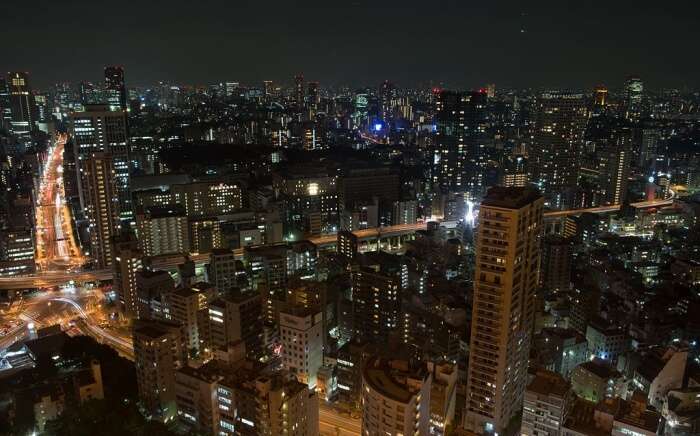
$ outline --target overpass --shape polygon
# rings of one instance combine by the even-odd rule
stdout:
[[[112,278],[112,270],[95,270],[93,271],[80,271],[72,272],[48,271],[34,275],[24,276],[0,277],[0,290],[15,289],[23,289],[54,286],[64,284],[70,280],[81,281],[108,280]],[[426,223],[417,223],[358,230],[354,232],[360,242],[380,241],[385,238],[400,237],[412,234],[417,231],[426,229]],[[557,211],[549,211],[544,213],[544,219],[557,219],[589,213],[599,214],[616,212],[620,210],[620,205],[615,206],[606,206],[582,209],[576,209]],[[172,255],[160,256],[152,259],[151,267],[155,269],[174,269],[185,260],[185,254],[174,254]],[[331,234],[309,238],[308,240],[316,245],[321,249],[331,249],[336,245],[337,235]],[[638,202],[630,205],[634,207],[643,209],[669,206],[673,204],[673,199]],[[209,253],[194,253],[188,257],[199,265],[209,263]],[[234,250],[235,257],[242,259],[244,255],[244,248],[239,248]]]

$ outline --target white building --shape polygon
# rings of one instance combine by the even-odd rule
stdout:
[[[279,322],[280,328],[280,336],[282,343],[282,361],[285,368],[296,375],[299,381],[306,384],[310,387],[316,387],[317,373],[323,363],[323,331],[322,312],[303,308],[296,308],[280,312]]]

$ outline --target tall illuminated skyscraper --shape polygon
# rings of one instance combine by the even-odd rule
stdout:
[[[115,175],[115,189],[119,201],[120,219],[129,220],[133,218],[133,211],[130,190],[130,167],[126,112],[120,109],[111,110],[108,105],[87,105],[84,111],[71,114],[71,134],[74,144],[75,161],[78,173],[78,184],[82,186],[83,178],[81,171],[84,159],[94,152],[106,152],[111,156]],[[85,202],[81,195],[81,206],[85,209]]]
[[[107,103],[114,109],[120,109],[126,112],[127,106],[127,97],[124,76],[124,69],[120,66],[108,66],[104,68],[105,82],[105,87]]]
[[[19,135],[28,134],[33,129],[36,118],[36,111],[34,99],[29,82],[28,74],[24,72],[10,72],[7,76],[7,87],[9,91],[10,108],[11,116],[10,126],[13,133]]]
[[[529,153],[530,173],[530,179],[550,200],[552,206],[559,207],[562,200],[559,195],[564,189],[575,185],[577,180],[578,158],[581,148],[587,115],[587,111],[583,94],[566,92],[544,92],[538,100],[536,130]]]
[[[495,187],[490,189],[481,204],[478,223],[475,277],[468,374],[465,425],[467,429],[480,434],[503,434],[510,420],[521,411],[524,391],[527,383],[528,357],[534,320],[535,294],[538,284],[540,257],[539,247],[543,213],[543,199],[537,190],[530,187],[513,188]]]
[[[114,260],[112,240],[119,232],[120,227],[119,214],[119,203],[116,193],[115,172],[112,156],[107,153],[99,152],[94,152],[85,157],[81,162],[82,181],[81,186],[85,214],[89,224],[88,230],[90,238],[90,255],[94,260],[98,268],[110,267]]]
[[[436,136],[432,159],[432,180],[433,186],[444,191],[469,192],[477,193],[481,190],[483,183],[484,146],[481,141],[485,128],[484,120],[487,95],[479,92],[465,93],[442,90],[437,95],[435,121]]]
[[[625,117],[631,120],[637,120],[641,117],[642,108],[644,85],[642,79],[637,76],[629,76],[625,83]]]

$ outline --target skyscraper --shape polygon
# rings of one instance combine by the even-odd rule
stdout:
[[[114,260],[113,265],[113,286],[125,315],[131,318],[135,318],[139,317],[138,308],[137,281],[136,274],[142,267],[142,254],[138,247],[138,242],[134,236],[130,234],[122,237],[116,237],[113,241]]]
[[[92,152],[81,161],[81,197],[83,201],[85,215],[89,224],[88,231],[90,238],[90,255],[100,269],[111,266],[114,258],[111,244],[112,240],[120,231],[119,210],[119,202],[116,194],[115,171],[113,164],[113,159],[110,154],[102,152]]]
[[[128,220],[133,218],[130,189],[130,166],[128,142],[126,113],[122,109],[112,110],[107,105],[87,105],[84,111],[71,114],[71,134],[73,139],[78,173],[78,184],[82,186],[84,177],[81,176],[84,159],[93,152],[106,152],[110,154],[114,168],[115,192],[118,199],[121,219]],[[85,209],[84,199],[81,195],[81,206]]]
[[[642,79],[637,76],[629,76],[625,83],[625,118],[632,120],[637,120],[641,117],[643,98],[644,85]]]
[[[484,144],[482,142],[485,125],[486,94],[477,92],[465,93],[441,90],[437,95],[435,121],[436,136],[432,159],[432,185],[444,191],[471,192],[480,193],[483,185]]]
[[[116,109],[127,110],[127,97],[124,76],[124,69],[120,66],[108,66],[104,68],[106,99],[110,107]]]
[[[581,144],[583,137],[586,119],[586,108],[583,94],[564,92],[544,92],[538,100],[536,130],[529,153],[531,172],[531,179],[548,198],[552,206],[561,207],[561,199],[559,195],[566,187],[575,186],[577,178],[577,158],[581,150]]]
[[[19,135],[29,134],[33,129],[36,118],[36,110],[33,96],[29,82],[28,74],[24,72],[9,72],[7,80],[7,85],[9,93],[11,117],[10,126],[13,133]]]
[[[302,73],[294,77],[295,86],[294,93],[294,97],[297,108],[304,108],[305,91],[304,82],[304,77]]]
[[[543,199],[537,190],[531,187],[517,188],[494,187],[490,189],[481,204],[479,215],[471,333],[465,421],[466,428],[480,434],[502,434],[509,422],[521,409],[527,374],[529,349],[534,320],[534,302],[538,281],[540,256],[539,247],[543,213]]]

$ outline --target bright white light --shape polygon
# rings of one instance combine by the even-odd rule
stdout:
[[[465,216],[465,220],[469,227],[474,227],[475,217],[474,204],[471,200],[467,200],[467,211]]]
[[[307,189],[309,195],[314,196],[318,195],[319,190],[319,186],[318,183],[313,182],[308,184]]]

